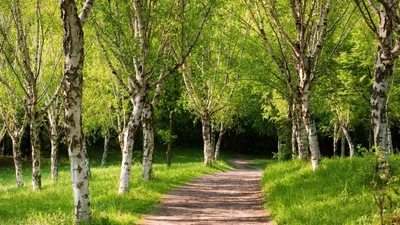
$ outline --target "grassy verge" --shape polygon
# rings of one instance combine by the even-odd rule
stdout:
[[[374,198],[375,191],[371,182],[374,178],[375,164],[375,158],[371,156],[364,158],[356,157],[352,159],[324,159],[322,163],[322,168],[314,172],[310,168],[310,164],[297,161],[292,161],[277,163],[269,163],[265,169],[262,184],[268,209],[271,214],[274,221],[278,224],[374,224],[380,224],[379,209]],[[393,175],[400,176],[400,156],[397,155],[391,159],[391,163],[393,171]],[[397,198],[397,203],[391,205],[399,210],[399,203]]]
[[[145,183],[141,181],[141,166],[138,161],[139,157],[135,157],[132,172],[130,194],[118,197],[117,192],[120,169],[120,153],[111,153],[108,158],[107,167],[103,168],[98,167],[102,155],[91,155],[92,176],[90,182],[90,190],[93,220],[93,224],[134,224],[138,222],[142,214],[154,211],[157,204],[165,193],[199,175],[230,169],[228,165],[222,161],[215,164],[212,169],[202,166],[202,149],[181,149],[174,151],[172,168],[167,168],[165,164],[165,151],[159,152],[155,155],[154,174],[154,180]],[[38,192],[31,191],[30,174],[31,168],[28,161],[24,168],[24,176],[25,186],[21,188],[15,188],[14,169],[10,158],[0,158],[0,224],[71,224],[73,220],[73,196],[67,159],[62,159],[59,177],[59,181],[52,183],[50,179],[48,160],[44,159],[42,169],[42,183],[43,189]]]

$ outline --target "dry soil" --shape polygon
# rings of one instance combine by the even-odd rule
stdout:
[[[164,225],[225,224],[249,225],[258,224],[271,224],[269,215],[266,210],[262,206],[262,198],[260,182],[262,174],[261,170],[251,167],[248,160],[238,159],[233,159],[229,161],[238,168],[234,170],[202,176],[179,188],[174,190],[163,198],[158,209],[154,214],[145,216],[142,225]]]

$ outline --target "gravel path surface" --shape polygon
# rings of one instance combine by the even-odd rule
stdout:
[[[229,161],[239,169],[219,173],[202,176],[179,188],[164,197],[158,209],[154,214],[145,216],[142,225],[170,225],[219,224],[238,224],[242,225],[265,224],[272,224],[268,214],[262,206],[262,197],[260,183],[262,171],[249,166],[249,161],[241,159],[233,159]]]

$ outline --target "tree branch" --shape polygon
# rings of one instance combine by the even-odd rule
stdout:
[[[81,23],[82,28],[85,24],[87,20],[88,19],[93,6],[94,0],[86,0],[85,2],[82,10],[78,17],[79,17],[79,18],[81,22]]]

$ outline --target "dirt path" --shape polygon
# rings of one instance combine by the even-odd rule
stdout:
[[[211,224],[236,224],[240,225],[255,224],[270,224],[268,215],[266,211],[262,206],[262,199],[260,182],[262,171],[249,166],[249,160],[235,159],[229,161],[240,169],[202,176],[183,186],[175,190],[163,198],[158,210],[155,214],[146,216],[141,225],[168,225]]]

